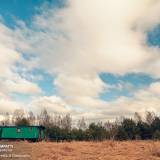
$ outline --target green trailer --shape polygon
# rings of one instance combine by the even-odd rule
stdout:
[[[42,126],[0,126],[0,139],[3,140],[24,140],[35,141],[39,141],[45,139],[45,128]]]

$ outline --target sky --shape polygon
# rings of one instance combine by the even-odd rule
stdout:
[[[61,115],[66,114],[70,114],[76,119],[83,117],[89,120],[112,120],[122,116],[132,117],[135,112],[144,113],[147,111],[153,111],[159,114],[160,106],[160,74],[159,70],[160,66],[160,2],[156,0],[92,0],[0,0],[0,114],[2,115],[8,112],[12,114],[15,109],[21,109],[39,114],[45,107],[51,115],[57,113]]]

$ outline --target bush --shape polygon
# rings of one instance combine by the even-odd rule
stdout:
[[[95,123],[91,123],[89,126],[89,132],[91,136],[92,140],[101,140],[99,141],[106,139],[106,137],[107,133],[105,129],[101,124],[97,124],[97,126]]]
[[[160,140],[160,131],[158,130],[156,130],[153,135],[153,139],[158,140]]]
[[[123,129],[120,125],[120,127],[118,127],[118,130],[116,136],[116,140],[125,140],[129,139],[128,135],[124,128]]]
[[[153,121],[151,125],[153,131],[155,132],[156,130],[160,130],[160,118],[156,117]]]
[[[29,120],[25,118],[21,118],[23,119],[18,119],[15,123],[16,126],[29,126],[30,124]]]
[[[127,118],[123,120],[122,125],[121,123],[122,129],[123,127],[125,132],[126,132],[128,139],[132,139],[130,140],[136,139],[136,134],[137,136],[138,129],[135,122],[133,122],[135,121],[131,119],[127,119]]]
[[[137,126],[138,130],[138,133],[142,140],[149,139],[153,138],[152,137],[152,129],[150,125],[145,122],[138,122]]]

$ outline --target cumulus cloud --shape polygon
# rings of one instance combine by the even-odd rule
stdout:
[[[23,108],[24,109],[25,108],[23,103],[17,102],[7,98],[1,98],[0,101],[0,114],[4,115],[7,111],[8,112],[12,114],[16,109],[22,109]]]
[[[25,65],[24,61],[22,54],[21,50],[20,52],[21,46],[23,49],[27,49],[28,44],[26,43],[22,40],[24,37],[20,36],[22,34],[17,34],[17,31],[13,29],[11,29],[3,24],[3,21],[0,21],[0,83],[1,85],[0,86],[1,92],[6,93],[16,92],[21,93],[30,93],[28,94],[40,93],[41,91],[39,87],[37,85],[30,81],[26,79],[21,77],[18,72],[15,71],[15,68],[19,68],[17,64]]]
[[[47,111],[51,114],[55,113],[62,114],[66,114],[70,112],[71,111],[69,107],[60,97],[54,96],[48,96],[50,97],[45,96],[44,97],[40,97],[35,99],[33,99],[32,103],[29,105],[31,106],[33,111],[35,111],[35,113],[40,113],[43,109],[47,109]]]
[[[97,99],[102,92],[108,87],[106,86],[99,77],[100,72],[109,72],[115,74],[124,74],[132,72],[143,72],[160,77],[158,70],[159,66],[159,49],[148,47],[146,33],[160,22],[158,19],[160,3],[154,0],[107,0],[85,0],[81,1],[77,0],[68,0],[65,7],[60,9],[46,8],[44,12],[40,15],[35,16],[32,25],[32,30],[25,27],[20,31],[28,40],[28,44],[31,46],[30,51],[39,58],[39,67],[44,68],[52,74],[56,74],[57,76],[54,83],[58,89],[61,96],[65,97],[70,104],[86,106],[88,103],[97,106]]]
[[[1,51],[0,58],[0,76],[2,76],[6,75],[10,73],[10,70],[12,66],[20,57],[20,53],[16,51],[15,47],[13,43],[14,41],[13,34],[12,30],[8,29],[6,26],[1,23],[0,24],[0,53]]]
[[[149,92],[150,91],[154,94],[160,95],[160,82],[156,82],[156,83],[151,84],[149,88]]]
[[[2,25],[2,37],[6,37],[1,40],[2,50],[5,48],[6,58],[2,57],[2,70],[6,69],[20,59],[23,64],[31,69],[35,67],[42,68],[51,74],[56,76],[54,83],[62,99],[57,97],[41,97],[37,100],[33,100],[33,106],[48,106],[48,109],[53,112],[67,112],[63,103],[82,108],[92,107],[94,113],[101,111],[107,114],[114,115],[124,113],[129,115],[136,110],[144,110],[147,103],[152,109],[158,101],[157,97],[152,96],[152,102],[147,100],[147,95],[159,94],[159,84],[154,84],[145,91],[138,92],[133,98],[121,97],[113,102],[106,102],[100,99],[100,94],[111,87],[106,84],[100,79],[99,74],[105,72],[124,75],[133,72],[143,72],[160,78],[159,70],[160,62],[159,48],[151,47],[147,46],[147,37],[146,33],[160,23],[158,18],[160,15],[160,2],[156,0],[80,0],[67,0],[65,7],[59,9],[51,8],[43,8],[44,12],[34,17],[30,28],[27,28],[23,22],[19,22],[20,27],[15,30],[14,34],[7,28]],[[40,93],[38,86],[25,80],[17,81],[6,81],[12,89],[24,93],[29,92]],[[34,59],[30,62],[22,59],[14,44],[20,43],[18,50],[28,52],[33,55]],[[12,33],[18,40],[12,44]],[[13,53],[10,58],[10,48]],[[7,71],[11,72],[10,67]],[[17,83],[22,81],[22,84]]]
[[[5,25],[4,24],[2,20],[0,22],[0,114],[4,114],[6,112],[13,112],[15,109],[20,108],[24,108],[25,105],[20,102],[15,101],[15,100],[10,97],[11,93],[17,93],[28,94],[33,95],[42,93],[42,92],[38,85],[33,82],[22,77],[21,76],[21,75],[14,69],[19,67],[18,64],[24,65],[23,60],[22,52],[20,50],[21,46],[23,48],[27,48],[28,44],[21,40],[22,37],[18,36],[18,35],[15,30],[10,28]]]
[[[14,92],[18,93],[29,94],[33,95],[34,94],[38,94],[42,93],[42,91],[38,86],[38,85],[28,81],[24,79],[19,79],[18,81],[6,80],[5,85],[9,92]]]
[[[95,1],[88,0],[84,1],[74,0],[68,0],[68,4],[65,8],[55,11],[55,9],[50,9],[39,16],[35,16],[35,20],[33,23],[33,29],[30,34],[35,36],[29,39],[33,47],[33,52],[39,53],[40,59],[40,63],[51,72],[67,72],[78,75],[90,74],[95,74],[99,72],[109,72],[119,74],[124,74],[130,72],[137,71],[144,67],[145,64],[151,63],[155,56],[152,54],[156,51],[147,46],[146,39],[146,26],[150,26],[148,30],[159,23],[154,20],[151,22],[147,20],[149,16],[158,17],[158,7],[154,6],[160,6],[159,2],[152,0],[144,0],[140,1],[136,0],[131,0],[127,1],[121,0],[118,1],[114,0],[100,0],[102,1],[94,0]],[[147,25],[142,25],[143,21]],[[150,15],[147,15],[149,11]],[[152,23],[152,26],[148,25]],[[38,46],[40,42],[41,46]]]
[[[104,115],[110,115],[109,119],[110,118],[117,117],[121,115],[122,116],[133,116],[134,113],[137,112],[141,113],[142,115],[147,111],[154,111],[155,113],[159,113],[160,105],[159,107],[160,99],[160,82],[155,82],[151,84],[151,85],[144,89],[138,90],[140,91],[135,92],[133,97],[119,97],[117,100],[109,102],[104,104],[105,107],[102,109],[102,113],[104,113]]]
[[[66,95],[68,94],[70,96],[88,96],[97,97],[105,88],[105,87],[107,88],[106,84],[97,76],[84,75],[84,77],[76,75],[73,75],[59,74],[54,83],[59,89],[62,95]],[[63,89],[65,85],[65,89],[63,91]],[[83,91],[80,89],[84,89]]]

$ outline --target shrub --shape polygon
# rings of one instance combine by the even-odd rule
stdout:
[[[153,135],[153,139],[158,140],[160,140],[160,131],[158,130],[156,130]]]
[[[18,119],[15,123],[16,126],[29,126],[30,124],[29,120],[25,118],[21,118],[23,119]]]
[[[118,130],[116,136],[116,140],[125,140],[129,139],[128,135],[124,128],[123,129],[120,125],[120,127],[118,127]]]

